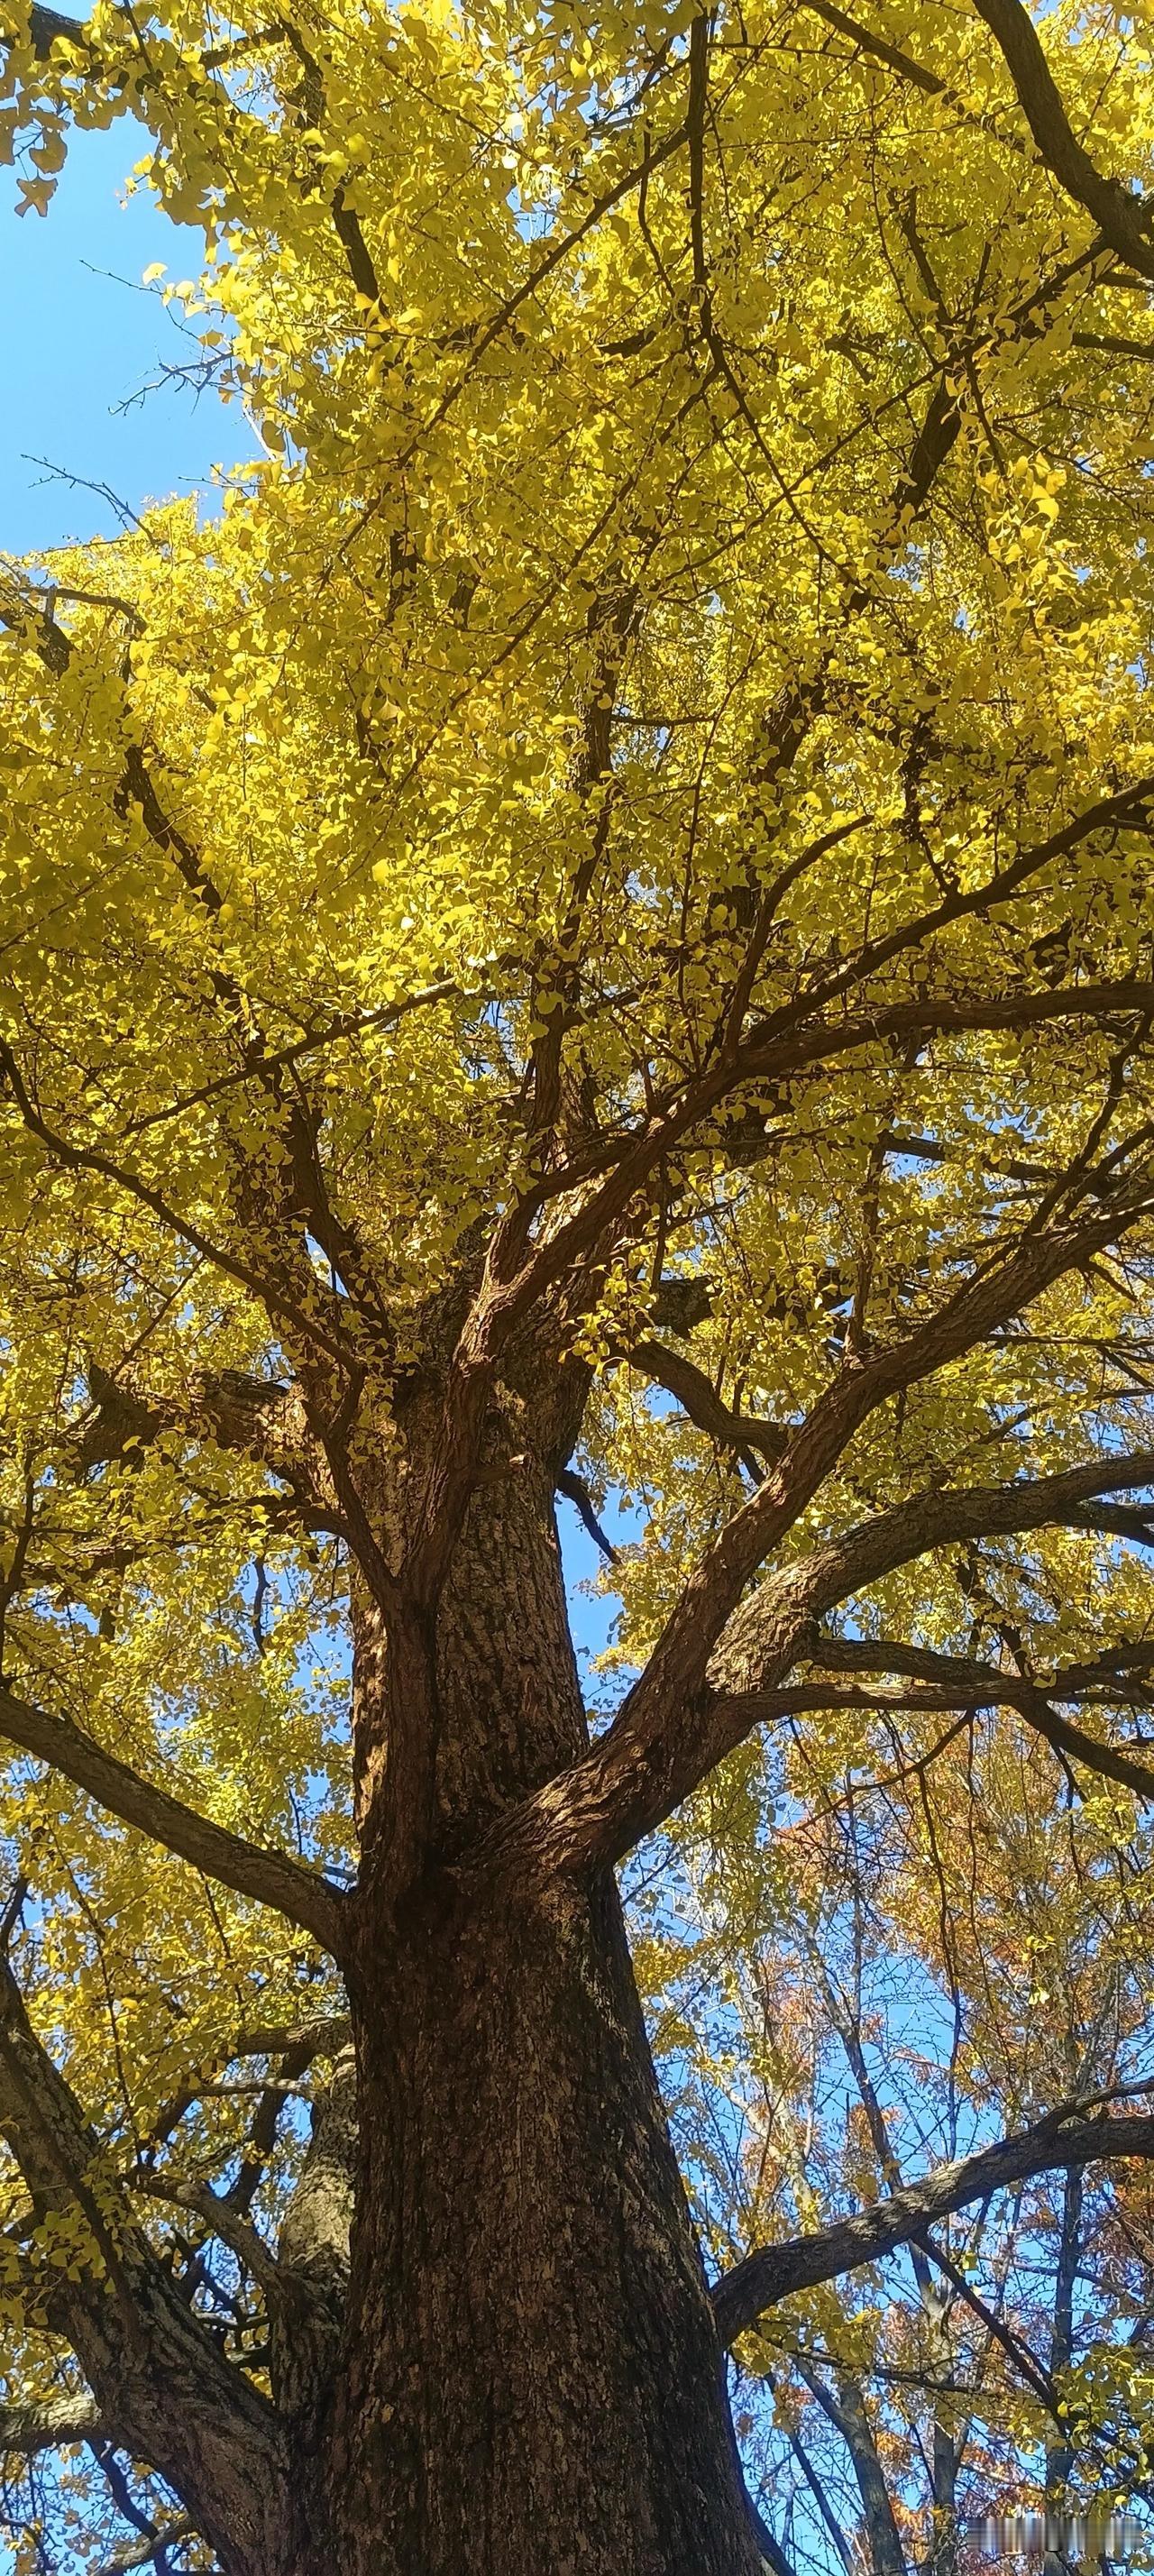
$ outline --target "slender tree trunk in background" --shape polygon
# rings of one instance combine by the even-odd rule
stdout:
[[[954,2438],[948,2426],[935,2419],[933,2430],[932,2475],[933,2493],[933,2542],[929,2565],[930,2576],[954,2576],[958,2563],[957,2484],[958,2451]]]
[[[1051,2377],[1068,2367],[1073,2355],[1074,2331],[1074,2294],[1080,2253],[1084,2181],[1081,2168],[1069,2167],[1063,2179],[1062,2210],[1049,2365]],[[1045,2507],[1047,2520],[1056,2520],[1068,2511],[1067,2484],[1075,2464],[1072,2446],[1059,2441],[1047,2447],[1045,2466]],[[1063,2548],[1049,2548],[1044,2557],[1044,2576],[1068,2576],[1069,2560]]]
[[[901,2538],[860,2386],[847,2373],[838,2373],[836,2422],[849,2449],[861,2498],[873,2576],[908,2576]]]
[[[360,2157],[347,2332],[323,2463],[331,2538],[324,2576],[754,2576],[759,2564],[729,2419],[721,2351],[642,2024],[616,1888],[469,1868],[469,1843],[506,1804],[570,1759],[584,1734],[546,1469],[529,1459],[475,1500],[438,1619],[439,1833],[451,1864],[433,1871],[401,1918],[365,1931],[352,2000],[360,2070]],[[294,2575],[323,2576],[307,2551]]]

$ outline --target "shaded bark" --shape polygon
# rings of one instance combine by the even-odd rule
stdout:
[[[495,1883],[415,1910],[383,1990],[366,1997],[361,2022],[361,2160],[347,2350],[330,2465],[337,2566],[347,2576],[490,2576],[515,2568],[548,2567],[554,2576],[741,2576],[758,2563],[739,2479],[717,2342],[699,2260],[650,2065],[616,1894],[607,1881],[594,1892]]]
[[[329,2083],[314,2104],[310,2144],[280,2232],[277,2263],[278,2301],[270,2320],[270,2368],[273,2393],[278,2407],[291,2419],[297,2440],[313,2443],[327,2407],[334,2370],[338,2367],[347,2298],[357,2156],[356,2063],[350,2046],[338,2057]]]
[[[478,1866],[478,1845],[495,1818],[573,1759],[587,1739],[567,1621],[547,1462],[516,1451],[477,1489],[437,1621],[436,1863],[400,1912],[365,1911],[351,1985],[359,2067],[359,2167],[348,2328],[324,2470],[333,2534],[324,2576],[483,2576],[539,2567],[556,2576],[743,2576],[761,2563],[736,2458],[716,2328],[648,2051],[616,1890],[608,1872],[587,1889],[551,1873]],[[392,1701],[405,1682],[390,1644],[377,1666]]]
[[[67,2083],[34,2032],[8,1962],[0,1956],[0,2130],[20,2165],[39,2224],[62,2221],[74,2231],[74,2261],[66,2278],[49,2263],[40,2270],[38,2307],[44,2324],[70,2341],[93,2394],[93,2418],[110,2444],[148,2462],[193,2509],[198,2528],[214,2550],[224,2576],[272,2576],[291,2554],[293,2517],[285,2426],[268,2400],[248,2379],[230,2368],[139,2230],[107,2170],[102,2172],[100,2146]],[[26,2448],[41,2448],[40,2427],[18,2425],[9,2409],[7,2432]]]
[[[322,1893],[340,1919],[349,2023],[240,2035],[246,2048],[340,2046],[277,2251],[247,2265],[267,2296],[273,2405],[226,2363],[140,2243],[132,2255],[136,2343],[125,2343],[112,2281],[73,2296],[66,2329],[117,2440],[168,2478],[229,2576],[502,2576],[521,2570],[590,2576],[754,2576],[765,2554],[738,2465],[725,2388],[723,2347],[777,2297],[921,2238],[930,2220],[1020,2176],[1103,2154],[1154,2153],[1154,2123],[1069,2103],[1030,2132],[903,2187],[861,2056],[851,2047],[890,2197],[806,2240],[756,2251],[709,2296],[660,2102],[610,1866],[587,1851],[568,1867],[548,1818],[564,1788],[593,1759],[575,1666],[551,1498],[580,1407],[581,1381],[556,1364],[497,1390],[484,1426],[472,1496],[435,1592],[403,1585],[428,1498],[421,1483],[433,1405],[417,1383],[389,1434],[358,1425],[355,1485],[384,1576],[354,1572],[354,1737],[365,1868],[355,1894]],[[848,2439],[881,2576],[902,2576],[902,2554],[860,2393],[848,2378],[822,2397]],[[739,1686],[765,1651],[764,1602],[772,1577],[729,1630]],[[65,2105],[67,2192],[82,2199],[93,2148]],[[952,2521],[955,2459],[944,2430],[934,2458],[939,2541]],[[13,2007],[7,2049],[17,2075],[34,2046]],[[1011,1490],[1011,1526],[1032,1525],[1032,1488]],[[12,2128],[26,2176],[39,2170],[17,2110]],[[373,1835],[391,1800],[409,1838]],[[403,1774],[416,1746],[424,1769],[417,1805]],[[34,2079],[47,2103],[58,2080],[42,2062]],[[1133,1459],[1108,1471],[1115,1486],[1139,1474]]]
[[[720,2340],[654,2074],[611,1869],[568,1877],[548,1853],[502,1859],[499,1826],[589,1750],[570,1632],[552,1498],[580,1408],[582,1377],[556,1364],[493,1398],[473,1495],[437,1596],[395,1616],[390,1588],[421,1517],[430,1402],[416,1385],[397,1437],[360,1425],[354,1472],[387,1582],[353,1572],[355,1765],[365,1864],[359,1892],[339,1901],[352,2048],[336,2057],[275,2253],[206,2188],[188,2202],[243,2262],[266,2300],[272,2404],[229,2362],[138,2237],[132,2241],[134,2336],[126,2339],[114,2271],[68,2296],[65,2327],[117,2447],[161,2471],[230,2576],[491,2576],[538,2568],[566,2576],[754,2576],[764,2563],[735,2448]],[[423,1835],[406,1878],[372,1829],[414,1741],[413,1702],[430,1747]],[[69,2105],[63,2197],[83,2202],[95,2144]],[[289,2042],[285,2063],[308,2062],[315,2032],[241,2033],[245,2045]],[[56,2079],[13,2007],[13,2049],[34,2052],[41,2092]],[[39,2169],[21,2128],[18,2143],[26,2175]],[[180,2100],[163,2108],[160,2136],[182,2115]]]

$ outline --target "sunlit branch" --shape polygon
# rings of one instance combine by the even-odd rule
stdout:
[[[762,1461],[779,1459],[790,1438],[786,1429],[760,1417],[733,1413],[724,1403],[703,1371],[685,1356],[646,1336],[622,1348],[622,1355],[630,1368],[673,1395],[688,1419],[714,1441],[735,1451],[755,1482],[760,1482],[764,1472]]]
[[[235,2254],[267,2299],[274,2302],[285,2293],[275,2257],[255,2226],[206,2183],[189,2183],[168,2175],[136,2172],[129,2177],[129,2189],[194,2215]]]
[[[104,2429],[99,2409],[90,2395],[60,2392],[38,2401],[4,2406],[0,2411],[0,2453],[32,2456],[42,2451],[100,2439]]]
[[[621,1854],[672,1810],[752,1728],[776,1712],[778,1695],[793,1664],[813,1652],[814,1620],[895,1568],[952,1540],[1018,1532],[1062,1521],[1083,1498],[1154,1482],[1154,1453],[1144,1452],[1035,1480],[1023,1479],[998,1487],[930,1491],[826,1542],[766,1579],[726,1626],[726,1613],[775,1539],[785,1507],[783,1470],[778,1470],[726,1528],[686,1587],[654,1654],[611,1727],[583,1759],[544,1788],[502,1827],[501,1841],[538,1856],[548,1852],[562,1868],[583,1869]]]
[[[1149,201],[1132,193],[1120,180],[1103,175],[1073,131],[1032,18],[1020,0],[974,0],[974,5],[1000,47],[1032,135],[1044,163],[1065,193],[1090,214],[1101,234],[1126,263],[1154,279],[1154,228]]]
[[[1021,2134],[945,2166],[846,2219],[808,2236],[757,2250],[719,2280],[713,2295],[719,2333],[726,2344],[754,2325],[761,2314],[788,2295],[877,2260],[910,2242],[925,2226],[1014,2183],[1046,2172],[1100,2160],[1151,2159],[1154,2155],[1154,2118],[1135,2115],[1084,2117],[1065,2107]]]
[[[346,1949],[342,1892],[284,1855],[250,1844],[143,1779],[68,1721],[34,1706],[0,1683],[0,1734],[35,1758],[44,1761],[113,1814],[211,1878],[272,1909],[311,1932],[326,1951],[338,1959]]]

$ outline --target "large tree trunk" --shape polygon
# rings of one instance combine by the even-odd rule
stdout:
[[[612,1878],[593,1888],[470,1865],[470,1834],[574,1753],[585,1732],[566,1620],[548,1472],[530,1460],[477,1496],[438,1623],[442,1864],[388,1928],[366,1926],[353,2002],[359,2061],[360,2164],[346,2343],[315,2475],[327,2490],[331,2538],[322,2576],[665,2576],[751,2576],[758,2566],[703,2274],[659,2099]]]
[[[402,1953],[383,1963],[379,2013],[362,2035],[361,2164],[347,2356],[330,2470],[339,2576],[670,2576],[740,2576],[756,2567],[733,2450],[719,2354],[698,2257],[656,2097],[613,1887],[593,1898],[495,1889],[474,1907],[414,1921]]]

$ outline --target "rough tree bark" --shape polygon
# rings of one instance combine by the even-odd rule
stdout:
[[[676,2171],[662,2127],[614,1891],[604,1886],[593,1897],[496,1885],[433,1917],[421,1911],[393,1967],[385,2009],[362,2018],[362,2150],[348,2338],[327,2464],[337,2563],[346,2576],[427,2570],[429,2576],[490,2576],[514,2568],[661,2576],[692,2569],[709,2576],[755,2568],[725,2405],[721,2359]]]
[[[614,1883],[606,1871],[591,1886],[482,1858],[486,1828],[585,1746],[585,1722],[567,1621],[547,1459],[505,1445],[472,1502],[436,1619],[438,1860],[400,1914],[366,1909],[349,1981],[359,2074],[359,2161],[347,2325],[328,2405],[312,2413],[298,2473],[312,2495],[287,2576],[497,2576],[539,2569],[553,2576],[743,2576],[759,2567],[726,2401],[723,2355],[656,2086]],[[385,1732],[380,1709],[406,1687],[363,1600],[358,1619],[357,1711],[367,1770]]]

